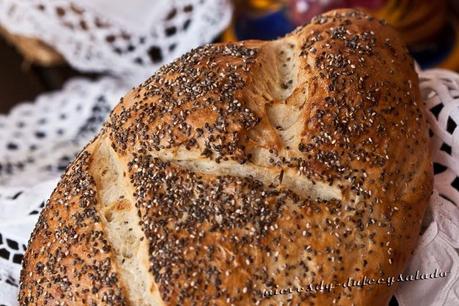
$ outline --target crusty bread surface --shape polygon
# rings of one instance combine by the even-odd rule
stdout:
[[[432,165],[428,145],[428,133],[413,62],[400,38],[389,26],[357,10],[336,10],[314,18],[311,23],[276,41],[250,41],[208,45],[194,50],[162,68],[142,84],[132,89],[113,110],[98,136],[88,144],[66,171],[40,216],[24,258],[19,299],[21,305],[386,305],[397,285],[341,286],[350,279],[385,278],[402,273],[416,245],[422,218],[432,190]],[[307,290],[308,284],[337,284],[330,290]]]

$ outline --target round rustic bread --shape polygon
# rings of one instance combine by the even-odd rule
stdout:
[[[390,27],[360,11],[336,10],[317,17],[309,24],[276,41],[252,41],[209,45],[196,49],[167,65],[121,100],[98,135],[68,168],[43,211],[31,238],[24,260],[19,300],[22,305],[381,305],[387,305],[396,284],[346,285],[351,280],[388,278],[402,273],[416,245],[421,223],[432,189],[432,164],[428,146],[428,130],[423,114],[416,71],[404,44]]]

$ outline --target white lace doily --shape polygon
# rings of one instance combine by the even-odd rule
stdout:
[[[11,33],[38,38],[52,46],[64,56],[70,65],[81,71],[106,72],[132,79],[131,84],[139,83],[148,77],[161,65],[172,60],[190,49],[211,41],[227,26],[231,17],[231,0],[135,0],[129,1],[85,0],[80,1],[58,0],[0,0],[0,25],[6,28]]]
[[[14,108],[7,116],[0,115],[0,186],[32,186],[39,182],[58,176],[65,168],[68,163],[82,147],[96,132],[108,113],[118,101],[129,89],[126,84],[116,79],[107,77],[96,81],[77,79],[68,82],[61,91],[41,96],[32,103],[23,103]]]
[[[21,261],[28,239],[40,212],[58,181],[60,175],[68,164],[97,131],[109,112],[128,88],[125,84],[114,78],[104,78],[97,81],[78,79],[70,81],[61,91],[40,96],[32,103],[19,104],[6,116],[0,114],[0,305],[12,306],[17,304],[16,299]]]

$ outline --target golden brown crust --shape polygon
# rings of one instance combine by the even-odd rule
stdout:
[[[84,151],[69,168],[66,174],[57,187],[40,217],[29,244],[21,273],[21,286],[20,303],[26,305],[48,305],[60,302],[64,305],[125,305],[126,301],[118,282],[117,269],[113,262],[110,243],[106,239],[104,231],[100,223],[100,216],[95,207],[95,192],[93,188],[94,182],[87,172],[88,167],[89,153]]]
[[[96,147],[109,144],[111,157],[125,167],[120,188],[130,197],[122,201],[139,219],[139,228],[148,252],[145,256],[155,283],[150,293],[158,292],[166,305],[247,304],[275,305],[288,301],[305,305],[386,305],[396,286],[376,285],[360,288],[335,288],[330,292],[305,292],[286,295],[264,296],[265,290],[306,285],[310,283],[345,283],[348,279],[375,278],[397,275],[402,272],[416,244],[422,218],[432,190],[432,169],[426,124],[422,111],[417,76],[407,50],[391,28],[359,11],[339,10],[316,17],[312,22],[282,39],[272,42],[252,41],[204,46],[168,65],[127,95],[114,110],[101,133],[67,172],[41,216],[27,252],[22,275],[20,302],[25,305],[43,304],[44,298],[69,304],[84,304],[81,299],[72,301],[56,280],[60,271],[47,269],[45,274],[35,273],[36,266],[50,264],[44,252],[54,254],[64,246],[72,250],[61,262],[61,269],[74,270],[73,259],[77,256],[110,262],[106,270],[116,281],[105,283],[70,274],[66,292],[73,295],[96,284],[101,292],[113,295],[88,293],[88,299],[102,303],[133,303],[132,295],[127,298],[127,282],[117,259],[117,245],[106,253],[100,252],[104,244],[110,249],[110,241],[104,240],[104,223],[80,226],[73,221],[83,208],[64,208],[86,193],[94,194],[93,213],[99,217],[97,192],[104,193],[93,184],[105,172],[89,171],[85,184],[72,194],[76,199],[64,197],[61,188],[79,185],[74,169],[103,167],[92,161],[100,152]],[[100,242],[76,240],[66,244],[58,236],[69,228],[86,235],[101,231]],[[49,240],[50,246],[45,250],[39,246]]]

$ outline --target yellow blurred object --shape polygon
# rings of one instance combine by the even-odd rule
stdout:
[[[385,20],[396,29],[407,44],[411,52],[424,68],[429,67],[440,67],[458,71],[459,69],[459,24],[456,17],[448,11],[448,4],[446,0],[437,0],[433,1],[423,0],[388,0],[386,4],[380,9],[369,12],[376,17]]]
[[[280,7],[281,5],[280,1],[266,0],[252,0],[250,1],[249,1],[252,6],[253,7],[257,9],[267,10],[276,9]]]
[[[430,38],[441,30],[445,25],[447,21],[447,17],[446,2],[443,0],[429,1],[423,0],[389,0],[383,8],[371,12],[375,17],[386,20],[390,24],[400,33],[405,41],[409,45]]]
[[[273,0],[237,0],[236,3],[239,7],[243,7],[253,9],[266,11],[267,10],[276,10],[280,8],[284,3],[285,5],[285,1]]]
[[[239,40],[236,35],[233,24],[231,25],[223,32],[222,39],[225,42],[235,42]]]
[[[454,26],[456,39],[455,40],[455,44],[453,48],[450,52],[450,56],[449,56],[441,62],[438,65],[438,67],[455,70],[458,71],[459,69],[459,23],[457,20],[453,22]]]

